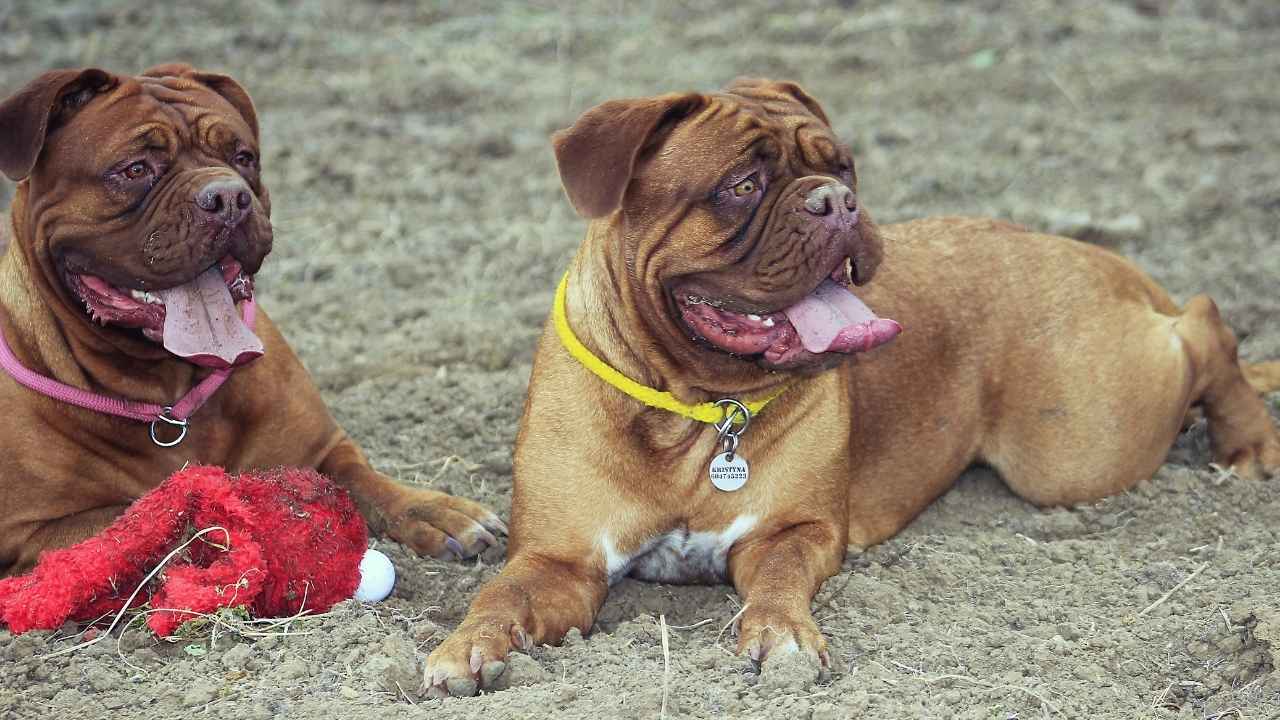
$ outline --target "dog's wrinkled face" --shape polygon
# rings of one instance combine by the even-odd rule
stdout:
[[[859,205],[852,156],[834,135],[820,106],[794,84],[741,80],[717,95],[670,95],[638,101],[615,101],[595,108],[555,139],[562,177],[573,203],[587,216],[609,216],[625,239],[627,267],[647,298],[648,311],[664,315],[683,341],[702,350],[752,361],[768,369],[821,369],[853,353],[869,350],[893,339],[902,330],[895,321],[877,317],[851,290],[870,280],[881,258],[881,240],[867,211]],[[587,168],[573,156],[603,143],[582,137],[598,133],[602,125],[617,143],[639,136],[624,185],[608,198],[608,173]],[[603,158],[607,166],[626,168],[626,161]]]
[[[97,70],[49,72],[0,106],[0,126],[16,129],[0,149],[2,169],[16,180],[26,176],[35,253],[66,294],[64,300],[83,308],[85,320],[123,332],[135,332],[192,362],[217,368],[246,362],[262,354],[262,344],[242,321],[235,304],[253,297],[253,276],[272,247],[268,193],[261,183],[256,115],[244,89],[226,76],[197,72],[184,65],[159,67],[138,78],[117,77]]]

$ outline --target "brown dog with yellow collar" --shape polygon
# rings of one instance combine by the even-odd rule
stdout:
[[[491,532],[505,529],[498,517],[476,503],[439,492],[405,487],[374,471],[354,442],[336,424],[304,369],[268,316],[253,309],[253,278],[273,244],[269,196],[261,178],[258,119],[248,93],[230,77],[167,64],[132,78],[95,69],[49,71],[0,104],[0,171],[19,183],[11,209],[13,235],[0,262],[0,449],[0,576],[29,569],[43,550],[72,544],[104,528],[131,502],[190,461],[218,464],[233,470],[283,466],[315,467],[349,490],[373,530],[385,533],[423,554],[468,557],[496,541]]]
[[[738,649],[752,658],[802,651],[826,663],[825,642],[809,610],[818,585],[839,569],[847,545],[871,545],[894,535],[976,461],[992,465],[1016,493],[1039,506],[1070,505],[1118,493],[1154,473],[1194,405],[1203,406],[1217,460],[1248,476],[1280,469],[1280,441],[1257,391],[1280,384],[1280,363],[1242,369],[1236,360],[1236,342],[1207,296],[1194,298],[1182,309],[1132,264],[1107,250],[990,220],[945,218],[877,228],[859,202],[853,163],[818,104],[794,84],[743,80],[716,94],[675,94],[603,103],[553,139],[561,177],[575,209],[593,219],[538,348],[515,455],[515,491],[508,565],[477,595],[463,624],[429,656],[425,681],[434,693],[470,694],[500,673],[508,650],[558,642],[570,627],[588,631],[611,583],[627,574],[661,582],[731,581],[744,599]],[[724,432],[709,424],[727,413],[706,403],[727,398],[758,406],[781,391],[747,426],[737,405]]]

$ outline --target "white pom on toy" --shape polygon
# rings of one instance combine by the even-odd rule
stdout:
[[[395,570],[390,560],[382,553],[373,549],[367,549],[359,565],[360,581],[354,595],[355,599],[361,602],[377,602],[386,598],[391,592],[395,582]]]

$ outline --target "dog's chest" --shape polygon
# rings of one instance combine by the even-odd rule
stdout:
[[[755,526],[757,517],[749,515],[741,515],[720,532],[704,531],[692,532],[687,529],[674,530],[652,538],[630,553],[620,552],[607,531],[601,535],[600,544],[604,554],[610,585],[629,575],[646,581],[671,583],[720,582],[727,580],[727,559],[731,547]]]

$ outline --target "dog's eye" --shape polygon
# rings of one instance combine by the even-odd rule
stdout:
[[[145,162],[141,161],[137,161],[125,167],[120,173],[128,180],[138,180],[152,173],[150,166]]]
[[[739,182],[733,188],[734,195],[738,197],[744,197],[753,193],[758,189],[758,183],[754,177],[750,177]]]
[[[254,167],[256,159],[255,155],[251,152],[247,151],[239,151],[233,158],[234,165],[251,168]]]

